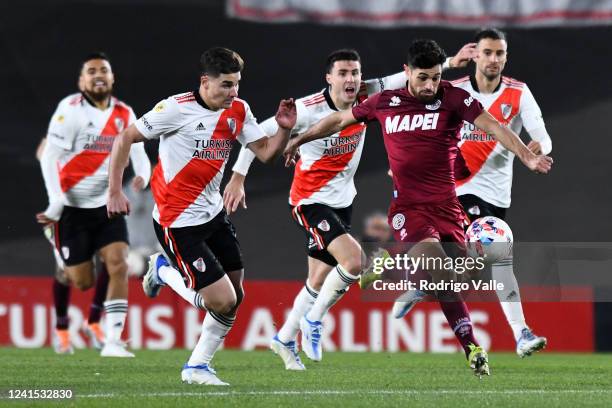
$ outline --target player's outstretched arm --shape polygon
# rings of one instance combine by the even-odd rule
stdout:
[[[443,66],[443,69],[452,68],[459,68],[466,67],[470,61],[477,57],[478,54],[477,49],[477,43],[467,43],[453,56],[448,58]]]
[[[297,113],[294,100],[292,98],[285,100],[281,100],[279,107],[275,116],[278,126],[277,132],[272,136],[264,137],[248,144],[248,148],[253,152],[260,161],[267,163],[271,161],[279,155],[283,150],[288,142],[291,130],[295,125],[297,117]]]
[[[508,128],[502,125],[491,115],[487,111],[483,111],[474,121],[475,125],[489,134],[493,135],[502,145],[512,152],[531,170],[537,173],[541,173],[545,174],[549,172],[553,163],[553,159],[548,156],[534,154],[522,141],[517,134]]]
[[[311,127],[305,132],[290,140],[285,149],[283,154],[285,158],[285,167],[295,163],[295,160],[299,146],[314,140],[324,138],[340,131],[346,127],[358,122],[353,115],[352,110],[339,111],[325,117]]]
[[[138,130],[135,125],[131,125],[115,137],[111,153],[109,172],[109,189],[107,203],[107,213],[109,217],[121,215],[129,215],[130,209],[129,201],[123,192],[122,185],[123,173],[128,164],[131,147],[133,143],[140,142],[145,140],[144,136]]]

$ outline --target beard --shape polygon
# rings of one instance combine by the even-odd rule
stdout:
[[[85,92],[91,99],[97,102],[100,102],[105,100],[111,95],[112,91],[112,87],[108,86],[105,89],[96,91],[95,86],[90,89],[86,89]]]
[[[418,93],[415,88],[410,87],[410,90],[412,94],[418,100],[423,103],[428,104],[433,102],[436,98],[436,94],[435,92],[430,95],[428,94]]]

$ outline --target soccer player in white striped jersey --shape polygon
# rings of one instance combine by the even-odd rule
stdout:
[[[302,330],[302,347],[307,356],[314,361],[320,361],[322,357],[320,337],[322,316],[343,296],[350,284],[358,280],[362,267],[362,248],[350,233],[352,205],[356,192],[353,179],[361,156],[365,135],[366,124],[359,123],[326,138],[305,144],[300,147],[300,158],[296,165],[289,197],[292,218],[305,233],[308,252],[308,277],[304,286],[295,299],[289,316],[270,344],[271,349],[281,357],[287,370],[305,370],[304,366],[299,357],[296,339],[298,331]],[[335,112],[350,109],[370,95],[386,89],[396,89],[405,87],[407,79],[404,71],[384,78],[361,81],[361,63],[359,55],[355,50],[342,49],[333,52],[327,57],[325,78],[328,86],[319,92],[297,100],[297,121],[292,133],[301,133],[323,118]],[[240,203],[245,209],[244,180],[255,155],[243,148],[233,168],[233,175],[224,192],[225,205],[230,213],[236,210]],[[472,56],[472,47],[467,45],[454,57],[449,59],[453,65],[458,65],[461,60],[468,61]],[[274,119],[270,118],[261,124],[268,133],[277,129]]]
[[[453,85],[467,91],[483,105],[488,112],[504,125],[509,127],[518,135],[524,126],[531,139],[528,146],[535,154],[549,154],[552,150],[552,142],[544,123],[541,111],[531,92],[525,83],[501,74],[507,62],[507,41],[504,33],[497,29],[492,28],[479,31],[475,37],[477,53],[475,59],[475,74],[452,81]],[[514,154],[497,142],[494,137],[477,128],[472,124],[465,122],[461,132],[462,140],[460,144],[461,153],[470,172],[470,176],[457,182],[457,194],[466,214],[471,221],[484,216],[493,216],[504,219],[510,204]],[[522,307],[519,287],[513,271],[513,259],[512,257],[492,265],[492,278],[504,283],[504,289],[497,291],[501,306],[517,343],[516,352],[521,357],[528,356],[546,346],[547,338],[534,335],[526,323]],[[408,312],[408,299],[394,304],[394,314],[399,318]]]
[[[219,189],[225,166],[235,139],[247,147],[263,162],[267,162],[279,155],[287,144],[291,128],[295,125],[296,113],[294,100],[282,100],[275,118],[279,127],[269,138],[258,124],[246,101],[237,98],[243,60],[235,51],[217,47],[205,51],[200,59],[201,71],[199,89],[169,97],[158,104],[118,137],[112,152],[108,209],[110,216],[129,213],[129,203],[121,189],[121,181],[129,150],[133,143],[156,138],[160,139],[159,162],[155,169],[151,183],[155,204],[153,215],[157,237],[168,258],[158,254],[151,257],[150,267],[143,281],[143,288],[148,296],[155,297],[163,285],[167,285],[195,307],[207,310],[200,338],[190,358],[181,373],[182,380],[191,384],[228,385],[217,377],[209,363],[235,321],[236,311],[243,297],[242,283],[244,274],[240,249],[233,226],[223,208],[223,202]]]
[[[100,355],[104,357],[135,357],[126,348],[121,339],[128,308],[128,287],[127,272],[128,234],[124,218],[108,220],[105,203],[108,186],[108,169],[110,152],[114,138],[137,118],[130,107],[113,96],[114,75],[108,57],[103,53],[95,53],[86,57],[82,65],[79,83],[82,92],[68,96],[60,102],[50,122],[45,146],[41,158],[41,167],[49,200],[48,209],[36,215],[38,222],[44,225],[53,224],[56,247],[65,266],[65,273],[77,288],[85,290],[94,284],[93,256],[96,252],[103,261],[109,276],[107,299],[103,306],[106,313],[105,342]],[[138,188],[145,188],[150,176],[150,163],[142,146],[136,146],[129,153],[138,181]]]

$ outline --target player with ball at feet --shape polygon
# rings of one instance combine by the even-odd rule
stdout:
[[[467,91],[454,87],[446,81],[441,81],[442,65],[445,60],[445,52],[432,40],[416,40],[410,46],[405,71],[409,79],[406,89],[379,92],[351,110],[337,112],[325,118],[288,143],[285,154],[287,164],[294,160],[298,147],[302,144],[331,134],[354,123],[377,120],[381,123],[385,146],[393,176],[394,196],[389,213],[389,220],[397,240],[407,245],[409,255],[444,259],[448,256],[441,243],[447,242],[460,251],[465,251],[465,238],[463,228],[463,212],[455,193],[454,164],[458,149],[459,137],[458,131],[465,120],[484,130],[517,155],[528,168],[536,172],[547,173],[552,165],[552,158],[535,154],[528,149],[514,132],[503,126],[492,116]],[[477,376],[489,374],[488,357],[486,352],[475,340],[468,310],[460,296],[453,292],[448,291],[436,294],[449,323],[466,354],[469,365]],[[435,266],[426,271],[435,282],[450,278],[455,272],[437,268]]]

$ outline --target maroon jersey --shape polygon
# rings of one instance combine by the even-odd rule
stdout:
[[[455,160],[458,153],[459,131],[464,121],[473,122],[484,110],[481,104],[463,89],[453,87],[448,81],[441,81],[436,98],[431,104],[425,104],[411,95],[406,88],[398,90],[387,90],[372,96],[352,109],[353,116],[359,121],[372,121],[377,119],[381,125],[391,170],[393,171],[394,195],[397,205],[407,205],[445,202],[455,197]]]

